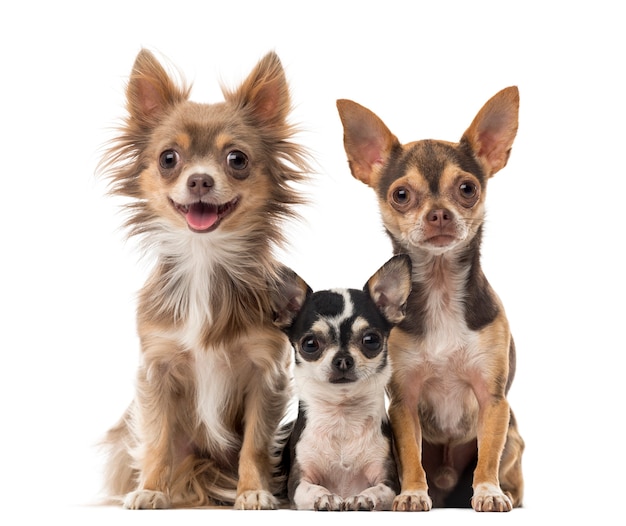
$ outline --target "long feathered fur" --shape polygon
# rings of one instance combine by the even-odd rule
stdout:
[[[227,503],[243,507],[273,507],[276,503],[265,493],[277,491],[272,476],[277,458],[272,455],[276,430],[290,395],[288,372],[290,356],[288,342],[273,322],[293,302],[288,286],[296,277],[276,260],[275,249],[284,244],[283,221],[297,217],[295,206],[305,202],[296,188],[309,170],[306,151],[291,140],[298,130],[287,120],[291,103],[282,65],[275,53],[268,53],[237,89],[222,88],[225,102],[207,105],[188,101],[191,89],[183,81],[175,82],[150,52],[143,50],[138,54],[127,88],[128,115],[102,161],[99,170],[109,178],[111,193],[126,198],[128,235],[140,238],[142,250],[155,256],[155,266],[138,298],[138,327],[142,348],[142,360],[137,377],[137,396],[118,424],[109,431],[105,442],[109,450],[106,478],[108,495],[124,501],[126,507],[200,506]],[[181,151],[184,178],[199,167],[210,168],[216,189],[236,196],[236,208],[214,232],[198,233],[189,229],[170,198],[177,184],[184,189],[186,184],[160,173],[158,152],[173,145]],[[221,165],[224,142],[247,150],[251,169],[240,181]]]

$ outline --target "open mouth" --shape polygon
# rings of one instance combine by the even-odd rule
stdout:
[[[199,233],[204,233],[214,231],[219,225],[223,219],[232,213],[238,204],[239,200],[238,197],[227,203],[217,205],[200,201],[185,205],[179,204],[169,199],[173,206],[185,219],[190,230]]]

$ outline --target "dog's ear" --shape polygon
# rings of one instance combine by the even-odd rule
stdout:
[[[274,324],[283,330],[289,328],[300,311],[307,297],[312,293],[312,289],[307,285],[305,281],[292,270],[287,267],[282,267],[279,272],[279,278],[277,282],[277,286],[272,293],[272,305],[274,313]]]
[[[163,112],[173,105],[188,98],[190,90],[181,80],[181,88],[174,82],[152,53],[143,48],[137,55],[126,90],[127,100],[127,107],[132,120],[142,128],[149,128],[154,126]]]
[[[502,90],[492,97],[481,109],[461,139],[461,144],[465,143],[469,145],[475,155],[482,164],[488,178],[506,166],[518,128],[519,92],[517,87],[513,86]]]
[[[268,52],[258,63],[238,89],[231,91],[222,85],[222,90],[226,100],[248,113],[257,125],[268,127],[284,125],[290,110],[291,102],[287,80],[280,60],[276,52]]]
[[[384,166],[393,147],[399,145],[399,141],[389,130],[380,118],[368,109],[351,100],[341,99],[337,101],[337,107],[344,131],[343,141],[351,173],[355,178],[372,187],[376,187],[382,166]]]
[[[385,263],[367,282],[364,289],[370,296],[385,319],[394,325],[404,320],[407,301],[412,288],[412,270],[410,257],[404,254],[395,256]]]

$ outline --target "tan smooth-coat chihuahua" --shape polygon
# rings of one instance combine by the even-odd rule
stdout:
[[[344,145],[353,176],[375,190],[383,222],[396,254],[409,253],[413,267],[413,283],[405,320],[390,333],[389,350],[393,374],[389,385],[391,422],[396,442],[401,479],[401,492],[394,501],[394,510],[429,510],[433,506],[457,507],[470,504],[476,511],[507,511],[522,504],[523,488],[521,461],[524,444],[506,397],[515,372],[515,348],[503,306],[481,270],[480,257],[487,180],[506,165],[518,126],[519,93],[515,86],[500,91],[484,105],[458,143],[426,139],[402,145],[375,113],[350,100],[339,100],[337,104],[344,131]]]

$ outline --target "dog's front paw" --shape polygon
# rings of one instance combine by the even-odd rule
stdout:
[[[249,490],[243,492],[236,497],[234,508],[241,510],[272,510],[278,508],[278,501],[270,492],[262,490]]]
[[[170,500],[163,492],[150,490],[138,490],[128,494],[124,500],[123,507],[127,509],[165,509],[170,508],[171,505]]]
[[[498,486],[491,484],[478,484],[474,490],[474,494],[471,501],[472,506],[475,511],[482,512],[507,512],[512,510],[512,501]]]
[[[369,497],[364,495],[357,495],[352,497],[351,497],[344,500],[341,507],[342,511],[370,511],[375,508],[375,504],[373,500]]]
[[[333,494],[324,494],[317,498],[314,503],[314,510],[319,511],[341,511],[343,502],[343,500],[340,496]]]
[[[416,491],[411,491],[403,492],[394,499],[392,510],[395,511],[429,511],[432,507],[432,501],[426,490],[418,490]]]

